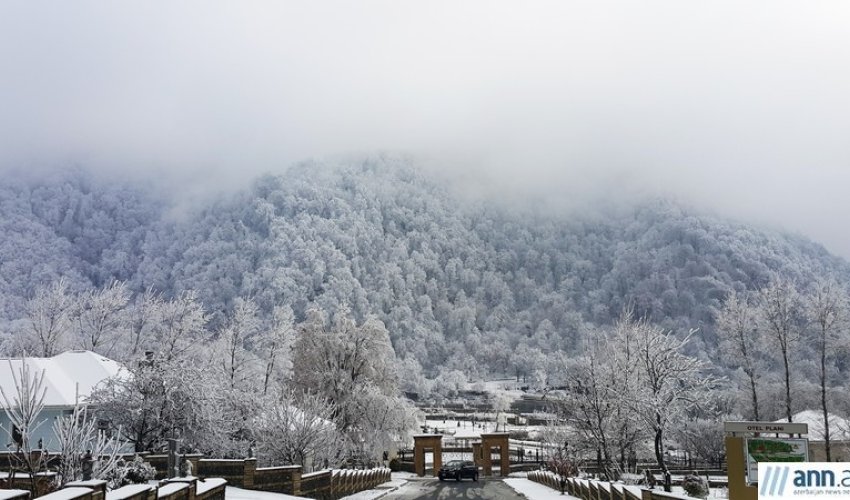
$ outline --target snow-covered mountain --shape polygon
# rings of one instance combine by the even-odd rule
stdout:
[[[113,279],[125,281],[137,292],[152,287],[170,296],[191,288],[197,291],[215,325],[238,297],[251,297],[267,313],[277,304],[289,303],[299,319],[312,304],[330,311],[346,303],[358,319],[374,313],[385,322],[399,358],[413,358],[430,373],[442,368],[511,374],[526,369],[536,356],[554,351],[574,352],[593,326],[611,323],[627,304],[671,330],[701,329],[693,352],[715,358],[714,315],[729,291],[761,288],[776,273],[805,286],[818,277],[831,275],[846,283],[850,272],[849,264],[810,240],[699,213],[682,204],[662,199],[643,200],[625,209],[594,208],[585,212],[533,209],[460,196],[448,183],[399,159],[374,158],[344,165],[305,164],[257,179],[249,190],[227,194],[174,218],[175,201],[147,186],[104,180],[80,169],[42,177],[6,175],[0,183],[0,309],[8,330],[23,313],[24,302],[40,286],[64,275],[76,289],[101,286]]]

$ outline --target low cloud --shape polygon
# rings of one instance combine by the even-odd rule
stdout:
[[[839,1],[792,2],[564,1],[386,2],[72,2],[13,1],[0,3],[0,58],[4,63],[0,92],[0,163],[10,166],[81,164],[118,173],[170,175],[198,189],[237,185],[259,172],[280,170],[301,159],[389,150],[412,154],[461,173],[473,186],[483,179],[521,196],[573,197],[591,190],[616,199],[636,192],[669,193],[734,217],[781,225],[821,241],[834,251],[850,257],[850,239],[842,228],[850,203],[842,191],[850,179],[850,101],[845,94],[850,85],[850,5]]]

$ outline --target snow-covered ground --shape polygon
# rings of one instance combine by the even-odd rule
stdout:
[[[708,499],[728,499],[728,488],[710,488]],[[684,496],[687,496],[683,488],[679,486],[673,486],[672,493]]]
[[[468,421],[452,419],[427,420],[428,432],[436,432],[444,435],[442,442],[444,447],[449,446],[472,446],[468,444],[479,439],[482,433],[491,433],[496,432],[496,422],[476,422],[474,426]],[[525,431],[532,439],[538,437],[543,429],[543,426],[499,424],[498,432],[508,432]],[[540,442],[525,440],[520,442],[525,449],[532,452],[541,446]]]
[[[267,492],[252,490],[248,490],[230,486],[226,488],[225,496],[226,500],[303,500],[303,498],[279,493]]]
[[[504,479],[505,484],[506,484],[519,493],[523,495],[529,500],[553,500],[557,499],[578,500],[577,498],[566,494],[562,495],[556,490],[530,480],[523,478],[512,478]]]
[[[457,438],[479,438],[481,433],[488,433],[497,432],[496,427],[496,422],[490,421],[480,421],[476,419],[474,426],[469,420],[447,419],[426,419],[424,422],[420,421],[418,425],[427,425],[429,432],[437,431],[448,436],[453,436]],[[500,423],[498,425],[498,432],[526,431],[531,435],[537,435],[543,427],[532,425],[519,425]]]
[[[348,496],[342,498],[341,500],[373,500],[382,496],[388,492],[405,484],[410,477],[415,477],[414,474],[403,472],[393,472],[391,481],[382,484],[375,489],[367,490]],[[303,498],[278,493],[249,490],[228,486],[226,489],[226,500],[303,500]]]

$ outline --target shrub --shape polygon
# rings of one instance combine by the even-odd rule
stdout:
[[[155,468],[150,464],[144,461],[140,456],[136,455],[132,461],[126,462],[121,458],[113,471],[107,478],[110,488],[113,489],[132,484],[143,484],[155,478],[156,472]]]
[[[709,485],[707,480],[699,476],[696,472],[692,472],[692,473],[684,477],[682,484],[683,488],[689,496],[697,498],[707,498],[709,494]]]

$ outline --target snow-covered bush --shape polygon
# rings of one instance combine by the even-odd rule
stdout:
[[[155,468],[150,463],[146,462],[137,454],[132,461],[127,462],[121,459],[111,473],[106,478],[109,483],[109,487],[113,489],[132,484],[143,484],[155,478],[156,472]]]
[[[683,488],[689,496],[697,498],[707,498],[709,494],[709,485],[707,479],[699,476],[696,472],[693,472],[684,477],[682,484]]]

